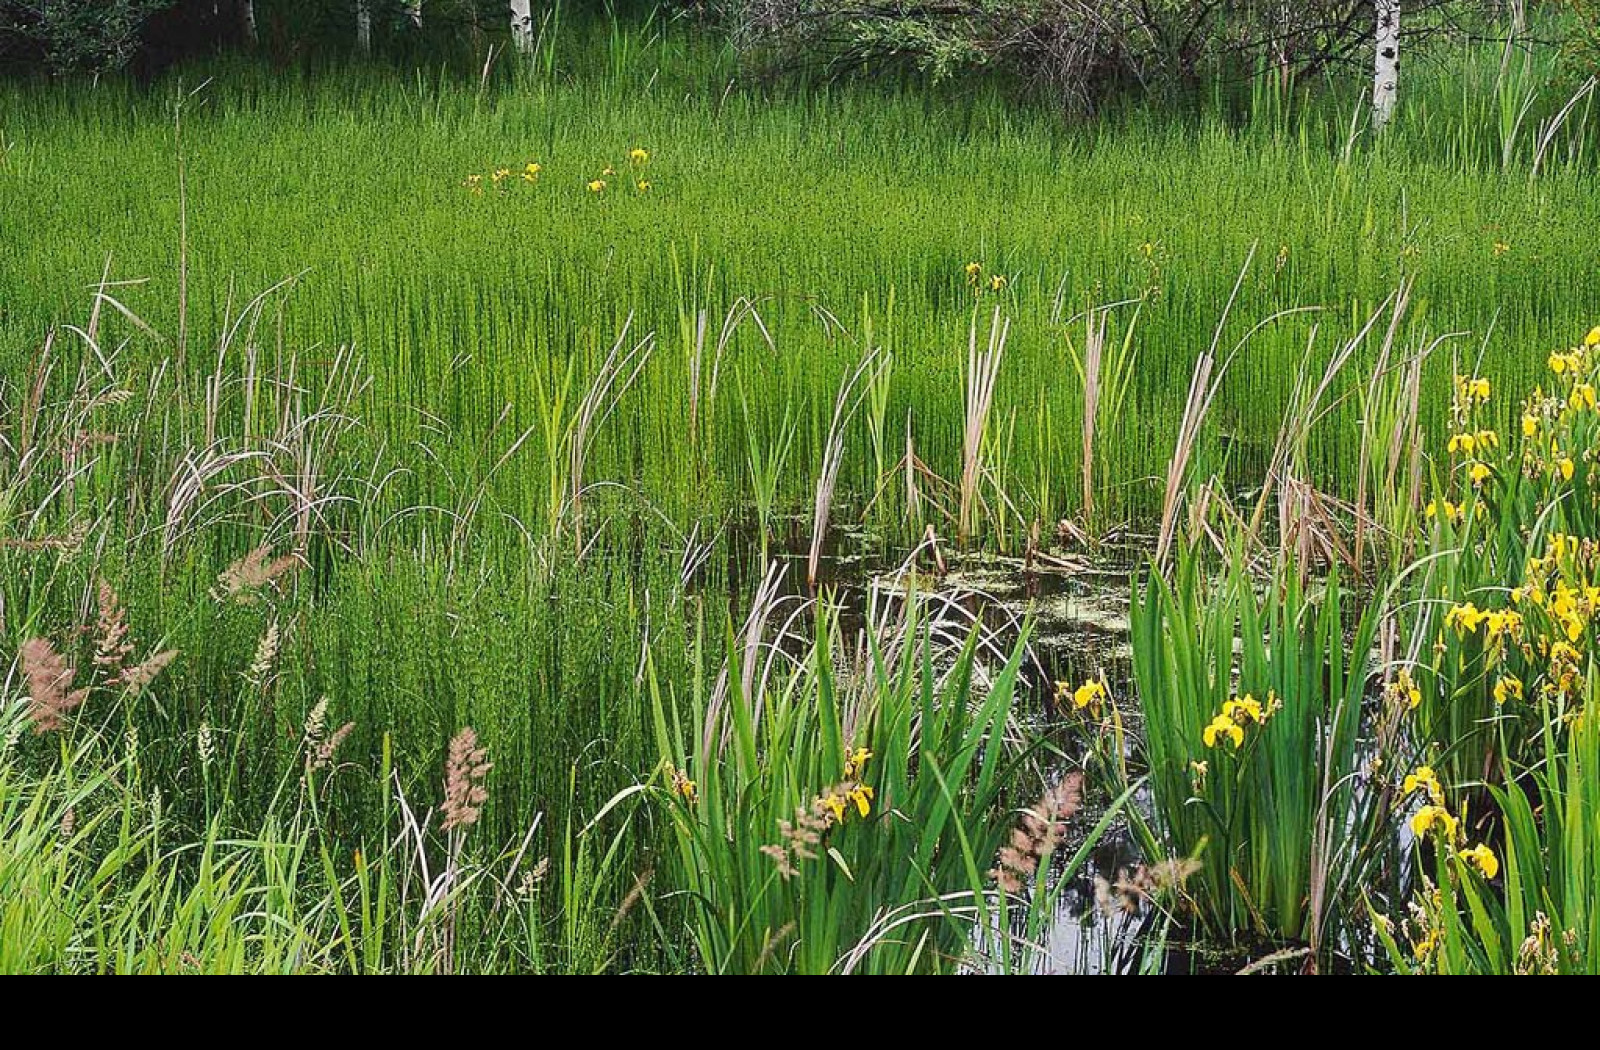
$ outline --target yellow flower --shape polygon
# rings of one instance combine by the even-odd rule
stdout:
[[[1430,500],[1425,509],[1425,516],[1431,519],[1442,513],[1445,518],[1453,522],[1459,523],[1464,515],[1464,505],[1456,504],[1447,499],[1441,500]]]
[[[1575,410],[1581,410],[1585,408],[1592,410],[1596,408],[1596,392],[1594,386],[1588,383],[1581,383],[1574,386],[1569,397],[1569,406]]]
[[[1490,381],[1485,378],[1473,378],[1468,385],[1469,397],[1481,402],[1486,402],[1490,397]]]
[[[1520,637],[1522,629],[1522,615],[1514,610],[1490,611],[1485,618],[1487,626],[1486,640],[1491,643],[1495,641],[1502,635],[1508,634],[1514,637]]]
[[[469,174],[464,181],[464,185],[473,193],[478,194],[482,194],[482,176],[478,174]]]
[[[1419,838],[1425,837],[1431,831],[1437,828],[1447,841],[1454,841],[1458,830],[1458,819],[1440,804],[1430,804],[1424,806],[1411,818],[1410,825],[1412,831]]]
[[[647,193],[651,188],[651,183],[647,180],[641,179],[637,181],[636,186],[639,193]]]
[[[824,809],[832,814],[834,823],[842,823],[846,815],[847,798],[831,792],[820,799]]]
[[[498,168],[492,174],[493,183],[498,186],[507,178],[511,175],[510,169],[504,168]]]
[[[1522,431],[1524,436],[1531,437],[1537,433],[1539,426],[1539,420],[1537,416],[1525,413],[1522,417]]]
[[[1513,676],[1502,676],[1497,679],[1493,689],[1493,697],[1497,705],[1503,705],[1508,698],[1520,701],[1524,696],[1524,687],[1521,680]]]
[[[634,147],[629,153],[629,159],[632,164],[637,165],[642,165],[648,162],[650,155],[647,150],[639,147]]]
[[[981,275],[982,267],[979,262],[974,261],[967,263],[964,269],[965,275],[969,284],[977,284]]]
[[[1452,455],[1459,451],[1470,455],[1474,450],[1476,442],[1474,435],[1467,433],[1451,435],[1447,445],[1447,451]]]
[[[1401,668],[1392,682],[1388,686],[1389,693],[1393,698],[1406,700],[1407,708],[1413,710],[1421,705],[1422,695],[1408,668]]]
[[[595,179],[587,183],[586,189],[591,193],[598,194],[604,191],[608,184],[602,179]]]
[[[1553,352],[1549,357],[1548,362],[1548,366],[1553,373],[1557,375],[1562,375],[1568,366],[1569,362],[1568,356]]]
[[[1590,347],[1600,345],[1600,325],[1597,325],[1588,332],[1584,340],[1584,345]]]
[[[1491,470],[1489,466],[1481,461],[1473,461],[1469,468],[1469,476],[1471,481],[1474,486],[1478,486],[1491,475]]]
[[[608,165],[602,169],[601,176],[604,177],[610,177],[615,176],[616,172],[613,166]]]
[[[1441,806],[1443,802],[1443,790],[1434,770],[1430,766],[1422,765],[1405,777],[1402,786],[1402,794],[1408,796],[1419,789],[1425,791],[1434,806]]]
[[[1495,241],[1493,245],[1493,253],[1495,257],[1499,257],[1505,255],[1511,250],[1510,245],[1502,241]]]
[[[1564,456],[1558,460],[1556,466],[1564,481],[1571,481],[1575,472],[1575,465],[1572,459]]]
[[[1242,725],[1247,721],[1260,725],[1265,722],[1266,716],[1261,704],[1253,698],[1252,694],[1246,694],[1244,697],[1227,701],[1223,706],[1222,712],[1224,716]]]
[[[1004,289],[1008,285],[1008,280],[1005,276],[998,274],[990,276],[989,285],[990,290],[994,292],[998,292]]]
[[[874,753],[867,747],[862,746],[847,754],[844,769],[844,777],[849,780],[858,779],[864,771],[867,762],[872,758]]]
[[[1444,622],[1446,627],[1453,627],[1461,634],[1475,633],[1478,627],[1487,617],[1487,613],[1478,609],[1473,603],[1469,602],[1453,606],[1446,614]]]
[[[1087,708],[1094,714],[1098,714],[1102,704],[1109,696],[1105,687],[1100,681],[1088,681],[1073,691],[1072,698],[1074,706],[1081,710]]]
[[[542,166],[536,162],[530,162],[526,166],[522,174],[523,179],[528,182],[536,182],[542,171]]]
[[[673,793],[682,797],[686,802],[693,804],[698,801],[698,792],[696,782],[688,778],[686,773],[669,765],[667,768],[671,779],[671,789]]]
[[[860,817],[865,819],[870,813],[872,800],[874,796],[874,790],[868,786],[857,784],[848,792],[847,799],[853,802]]]
[[[1487,879],[1495,879],[1499,869],[1499,862],[1492,849],[1485,844],[1480,843],[1472,847],[1461,851],[1458,855],[1471,866],[1475,868]]]
[[[1242,746],[1244,735],[1243,728],[1229,716],[1219,714],[1203,730],[1203,741],[1206,747],[1217,747],[1221,739],[1231,740],[1235,749]]]

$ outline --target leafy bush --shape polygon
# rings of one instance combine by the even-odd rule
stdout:
[[[0,58],[11,52],[36,56],[52,71],[85,70],[96,73],[120,68],[129,62],[141,45],[141,31],[152,15],[173,5],[173,0],[0,0]]]

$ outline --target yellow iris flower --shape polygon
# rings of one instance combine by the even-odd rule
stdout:
[[[1492,849],[1485,844],[1480,843],[1472,847],[1461,851],[1458,855],[1471,866],[1475,868],[1487,879],[1494,879],[1499,871],[1499,861]]]
[[[1202,735],[1205,747],[1217,747],[1222,739],[1230,740],[1236,750],[1243,745],[1244,729],[1229,716],[1218,714],[1204,729]]]
[[[1441,806],[1443,802],[1443,788],[1431,766],[1423,765],[1405,777],[1402,786],[1402,794],[1408,796],[1418,790],[1424,790],[1434,806]]]
[[[860,817],[865,819],[870,813],[872,800],[875,794],[871,787],[857,784],[847,795],[848,801],[853,802]]]
[[[1502,676],[1497,679],[1493,689],[1493,697],[1497,705],[1503,705],[1507,699],[1522,700],[1524,696],[1524,686],[1521,680],[1513,676]]]
[[[602,179],[594,179],[587,183],[586,188],[591,193],[597,194],[602,192],[607,188],[607,183]]]
[[[1109,697],[1105,687],[1100,681],[1089,681],[1075,689],[1072,694],[1072,700],[1075,707],[1081,710],[1086,708],[1097,714],[1102,704]]]
[[[642,165],[648,162],[650,155],[646,149],[636,147],[630,151],[629,156],[630,162],[635,165]]]
[[[1441,805],[1437,804],[1424,805],[1410,820],[1411,831],[1419,838],[1425,837],[1436,828],[1447,841],[1454,841],[1459,827],[1457,818]]]
[[[1444,621],[1446,627],[1453,627],[1461,634],[1475,633],[1479,626],[1488,616],[1488,612],[1478,609],[1473,603],[1469,602],[1454,606],[1446,613]]]

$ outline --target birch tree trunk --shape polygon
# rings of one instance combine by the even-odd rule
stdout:
[[[239,0],[238,11],[241,32],[248,47],[254,49],[259,42],[257,25],[254,8],[254,0]]]
[[[415,28],[420,29],[423,23],[423,0],[411,0],[407,5],[407,12],[409,17]]]
[[[1375,54],[1373,100],[1373,125],[1375,130],[1382,130],[1392,118],[1397,100],[1400,35],[1400,0],[1376,0]]]
[[[356,45],[359,52],[364,55],[371,53],[371,25],[372,21],[370,0],[356,0]]]
[[[526,55],[532,52],[534,44],[533,20],[530,0],[510,0],[510,12],[512,39],[516,50],[521,54]]]

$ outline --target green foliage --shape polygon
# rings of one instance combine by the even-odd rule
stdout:
[[[1002,800],[1015,783],[1018,760],[1006,743],[1024,645],[982,687],[974,679],[975,633],[950,667],[936,668],[932,636],[914,617],[891,637],[872,637],[861,681],[847,688],[835,677],[841,641],[836,623],[825,614],[808,657],[794,672],[742,683],[730,674],[709,696],[697,691],[680,723],[656,687],[655,718],[664,774],[653,793],[670,822],[669,880],[689,894],[689,921],[699,966],[708,972],[828,973],[836,970],[899,973],[948,968],[991,912],[987,874],[1008,827]]]
[[[1348,599],[1333,576],[1314,600],[1291,569],[1281,571],[1259,586],[1237,554],[1214,583],[1205,579],[1201,557],[1184,557],[1171,583],[1154,571],[1133,603],[1131,622],[1135,678],[1145,721],[1157,843],[1202,865],[1189,884],[1195,919],[1212,934],[1226,938],[1249,934],[1275,941],[1308,939],[1315,948],[1331,948],[1342,898],[1358,889],[1384,824],[1373,793],[1362,786],[1368,759],[1361,747],[1361,710],[1382,603],[1369,602],[1347,635],[1345,617]]]
[[[124,67],[142,47],[141,32],[151,16],[172,6],[177,0],[3,0],[0,4],[0,55],[11,49],[40,54],[45,67],[56,73],[79,71],[104,73]]]

